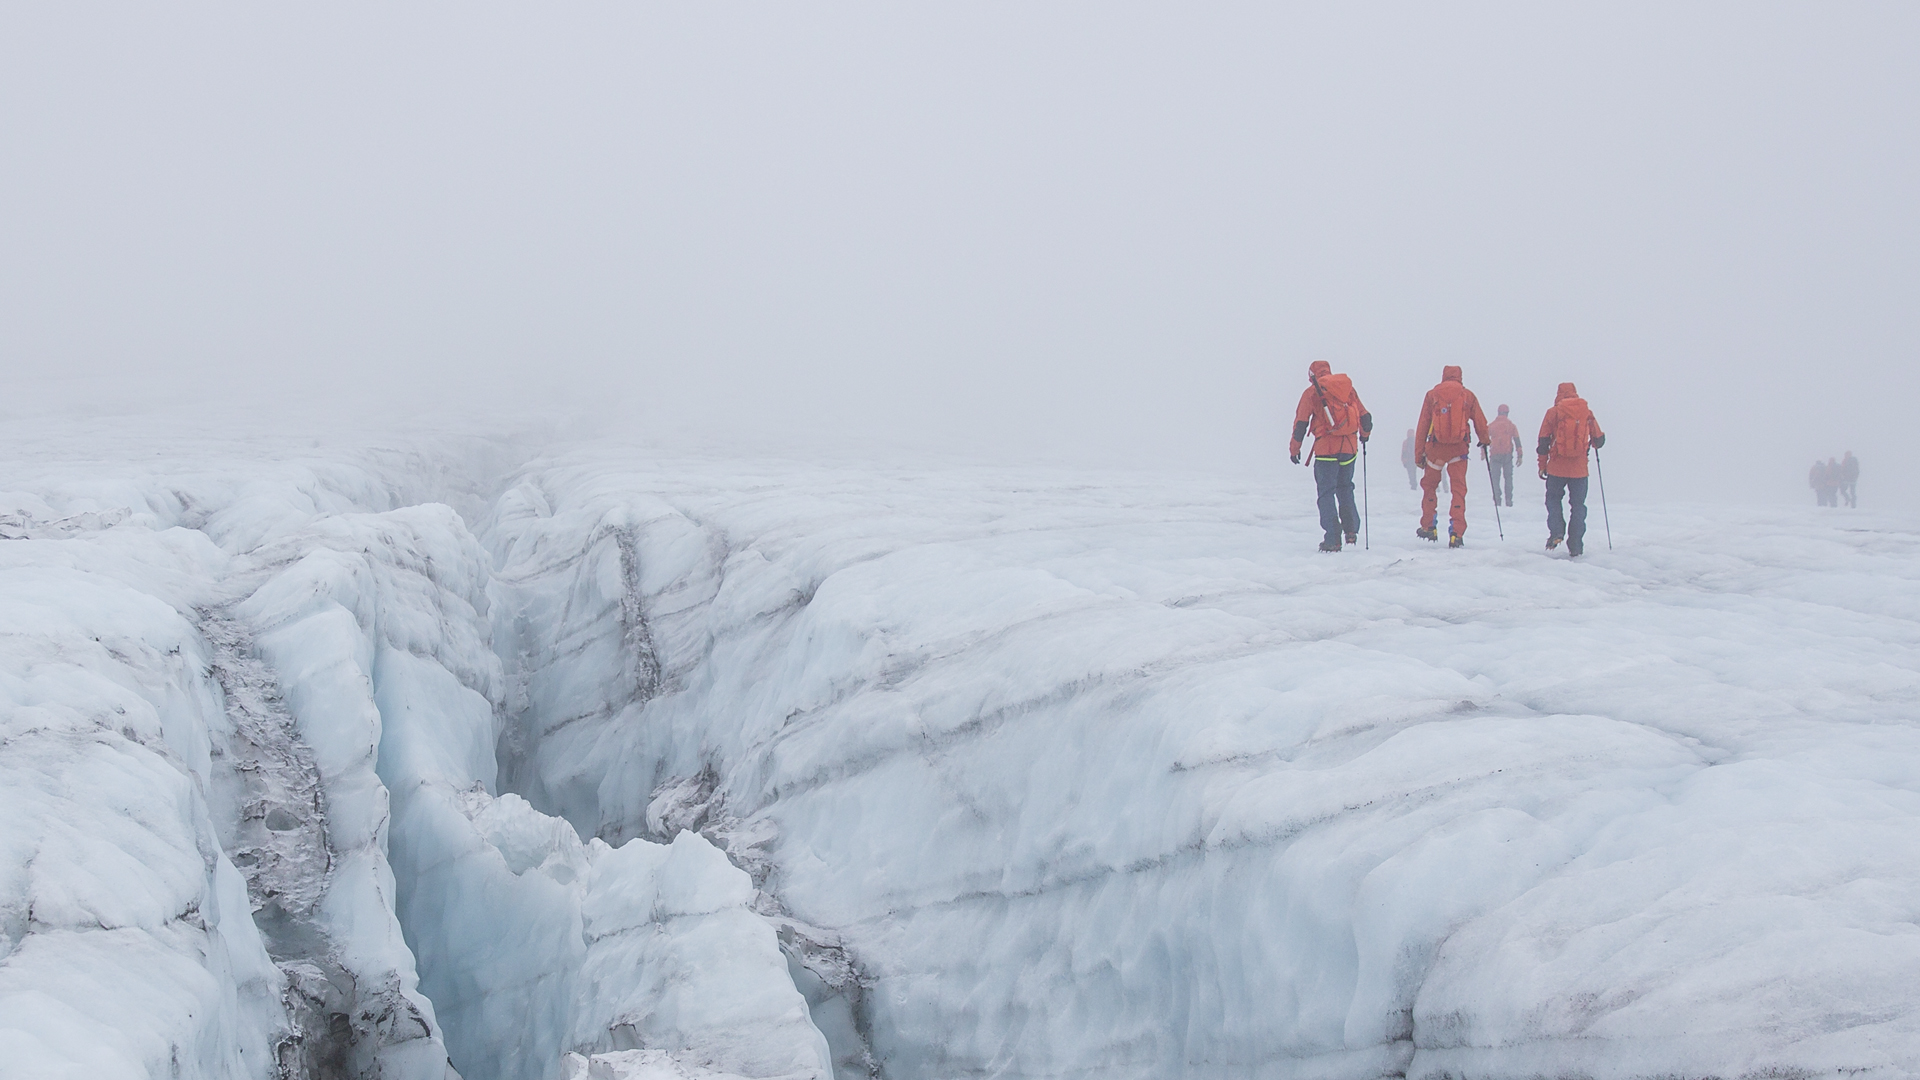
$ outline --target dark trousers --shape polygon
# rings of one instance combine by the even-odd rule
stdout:
[[[1513,494],[1513,458],[1509,455],[1490,457],[1492,472],[1493,497],[1496,503],[1503,501],[1505,505],[1512,506]]]
[[[1550,536],[1557,539],[1566,538],[1571,551],[1577,553],[1583,549],[1587,512],[1586,503],[1589,481],[1588,477],[1566,478],[1549,475],[1546,481],[1546,504]],[[1562,501],[1563,494],[1571,508],[1571,521],[1563,514]]]
[[[1350,535],[1359,533],[1360,521],[1354,498],[1353,479],[1356,457],[1348,456],[1344,458],[1315,457],[1313,465],[1317,491],[1317,504],[1325,541],[1330,543],[1340,540],[1343,532]]]

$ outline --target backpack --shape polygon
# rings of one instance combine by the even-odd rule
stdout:
[[[1320,409],[1316,417],[1323,429],[1315,435],[1343,436],[1359,432],[1361,413],[1349,376],[1342,374],[1330,374],[1315,381],[1320,399]]]
[[[1427,437],[1428,441],[1445,446],[1466,443],[1470,435],[1466,394],[1463,389],[1448,390],[1448,383],[1435,390],[1429,430]]]
[[[1589,425],[1590,411],[1585,400],[1571,396],[1556,403],[1555,408],[1558,414],[1551,435],[1550,457],[1586,459],[1591,434]]]

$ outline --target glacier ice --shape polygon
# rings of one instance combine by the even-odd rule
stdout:
[[[1919,1069],[1917,757],[1914,524],[1884,521],[1849,536],[1820,520],[1778,514],[1730,531],[1696,515],[1637,512],[1632,548],[1574,565],[1516,545],[1430,553],[1403,542],[1333,561],[1307,553],[1305,516],[1230,485],[1046,474],[754,466],[581,452],[530,468],[487,527],[504,587],[495,625],[550,627],[544,646],[523,649],[507,741],[535,801],[603,837],[648,835],[668,816],[698,822],[761,880],[768,917],[815,929],[858,973],[842,1000],[886,1075],[1695,1076],[1849,1069],[1900,1076]],[[636,676],[633,643],[642,639],[657,687]]]
[[[1382,548],[1329,558],[1312,553],[1310,513],[1254,486],[1197,478],[979,468],[902,469],[656,456],[614,446],[553,451],[434,432],[322,450],[276,435],[219,438],[108,428],[35,442],[0,483],[0,1077],[325,1076],[486,1080],[1007,1076],[1674,1077],[1920,1073],[1920,736],[1920,527],[1905,518],[1738,510],[1739,528],[1700,512],[1619,506],[1629,543],[1575,565],[1518,542],[1431,552],[1375,529]],[[1404,493],[1381,492],[1379,523],[1411,515]]]

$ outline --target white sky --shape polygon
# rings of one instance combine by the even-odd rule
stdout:
[[[446,398],[464,407],[591,410],[660,440],[850,443],[970,456],[1284,472],[1284,435],[1310,359],[1348,371],[1396,445],[1443,363],[1460,363],[1489,410],[1503,400],[1531,428],[1563,378],[1578,381],[1606,427],[1615,495],[1803,501],[1811,457],[1859,452],[1868,504],[1920,506],[1913,456],[1920,328],[1920,6],[1908,4],[1129,4],[152,4],[67,2],[0,6],[0,419],[91,396],[114,407],[188,409],[199,398],[395,411]]]

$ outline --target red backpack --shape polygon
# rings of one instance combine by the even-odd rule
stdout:
[[[1558,400],[1555,405],[1558,415],[1551,434],[1550,456],[1564,458],[1586,458],[1591,435],[1589,422],[1591,413],[1587,403],[1577,396]]]
[[[1315,384],[1320,396],[1320,408],[1316,418],[1324,429],[1314,434],[1339,436],[1357,433],[1360,428],[1361,411],[1349,377],[1344,374],[1330,374],[1319,378]]]
[[[1441,445],[1453,445],[1467,442],[1470,436],[1470,422],[1466,391],[1457,384],[1449,382],[1435,389],[1428,440]]]

